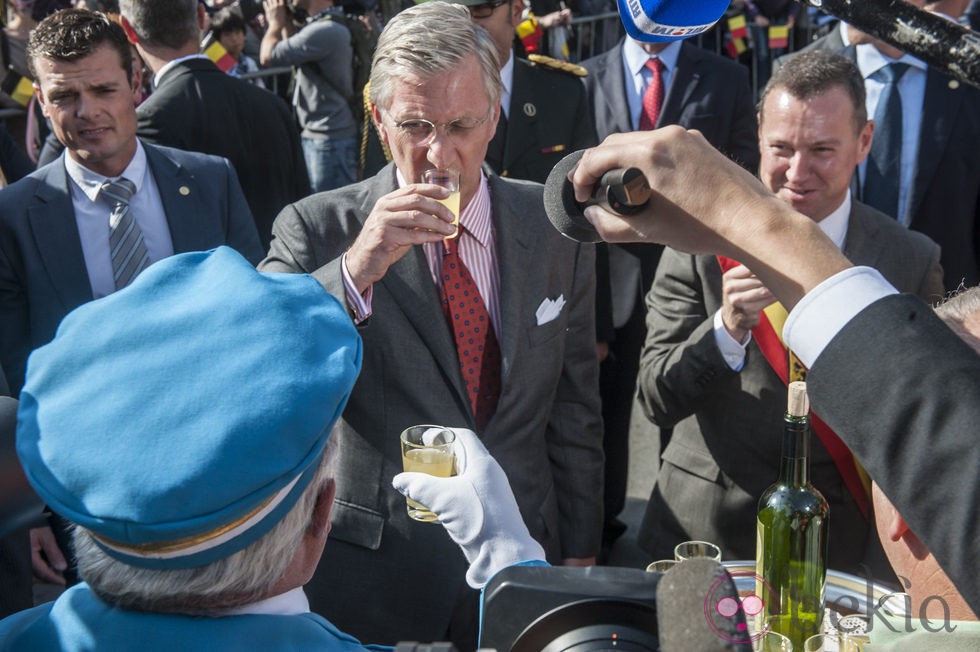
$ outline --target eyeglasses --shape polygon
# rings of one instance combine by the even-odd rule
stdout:
[[[433,139],[438,128],[442,127],[447,138],[458,144],[464,142],[474,135],[476,130],[487,122],[491,114],[491,109],[488,109],[487,114],[481,119],[465,116],[443,123],[437,123],[421,118],[412,118],[394,123],[398,136],[415,146],[424,146],[430,144]]]
[[[468,6],[472,18],[479,19],[490,17],[497,8],[505,4],[509,4],[512,0],[491,0],[491,1],[483,4]]]

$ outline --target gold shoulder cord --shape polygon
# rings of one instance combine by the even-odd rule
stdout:
[[[547,56],[532,53],[528,55],[528,60],[537,65],[561,71],[580,77],[584,77],[588,76],[588,71],[582,66],[569,62],[563,61]]]

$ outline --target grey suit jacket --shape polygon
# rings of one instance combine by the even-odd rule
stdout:
[[[23,382],[27,355],[34,349],[50,341],[61,319],[70,311],[93,298],[76,222],[63,159],[60,158],[0,192],[0,360],[15,396]],[[157,184],[166,214],[175,253],[205,250],[227,243],[255,264],[262,256],[256,230],[233,168],[225,159],[145,144],[149,168]]]
[[[685,255],[667,248],[648,298],[648,333],[638,379],[638,400],[646,416],[660,427],[674,427],[673,435],[663,454],[662,464],[640,534],[641,543],[654,555],[664,554],[678,542],[688,539],[707,539],[721,546],[727,558],[752,559],[755,553],[754,519],[759,496],[778,476],[786,389],[753,340],[748,345],[742,370],[736,373],[724,362],[713,335],[713,316],[722,307],[722,275],[716,257]],[[844,252],[854,263],[876,267],[895,287],[935,301],[941,293],[940,248],[920,234],[911,232],[877,211],[856,202],[852,206]],[[811,475],[814,483],[827,499],[831,508],[830,565],[835,568],[855,573],[863,561],[868,525],[847,490],[828,452],[814,435],[811,447]]]
[[[861,312],[838,333],[814,363],[807,378],[813,406],[848,445],[936,559],[975,612],[980,613],[980,584],[977,580],[977,569],[980,565],[980,521],[977,517],[977,498],[980,494],[980,448],[976,445],[980,408],[980,357],[937,318],[925,304],[909,295],[882,298]]]
[[[390,268],[384,278],[373,286],[372,316],[359,327],[364,341],[364,365],[338,428],[340,458],[336,501],[324,560],[307,589],[314,607],[346,631],[368,641],[436,640],[445,635],[455,600],[464,587],[465,560],[441,528],[408,520],[404,498],[389,485],[401,468],[398,434],[409,425],[429,423],[473,428],[473,420],[439,295],[421,248],[415,247]],[[601,520],[602,457],[593,317],[594,247],[575,243],[559,235],[544,216],[540,184],[490,177],[500,278],[502,386],[498,409],[480,437],[507,474],[529,531],[544,547],[550,560],[594,555],[598,551]],[[346,303],[340,261],[378,199],[397,188],[393,164],[374,177],[354,185],[313,196],[287,207],[275,221],[273,243],[262,270],[311,273],[332,294]],[[561,296],[567,301],[557,319],[538,326],[534,313],[543,301]]]

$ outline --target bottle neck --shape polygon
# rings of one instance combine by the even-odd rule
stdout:
[[[810,427],[808,416],[798,417],[786,415],[784,419],[784,431],[782,457],[780,471],[780,483],[799,486],[806,484],[809,480],[809,463]]]

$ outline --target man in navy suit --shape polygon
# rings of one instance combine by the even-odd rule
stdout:
[[[140,74],[134,71],[131,50],[123,30],[102,15],[80,10],[65,10],[40,23],[32,34],[28,49],[38,99],[60,140],[67,146],[65,155],[2,191],[0,213],[0,359],[12,392],[20,391],[29,353],[51,339],[63,316],[81,304],[113,292],[120,286],[110,244],[110,215],[120,210],[107,199],[104,184],[122,181],[134,190],[127,204],[131,216],[133,241],[141,240],[149,264],[178,252],[210,249],[227,243],[255,263],[263,255],[254,224],[232,166],[224,159],[141,144],[136,137],[135,103],[140,87]],[[64,584],[66,563],[48,528],[33,531],[35,574],[42,580]]]
[[[589,73],[585,80],[589,105],[595,119],[596,133],[600,141],[611,134],[674,125],[699,130],[711,144],[754,173],[759,160],[756,116],[746,67],[685,42],[641,43],[626,37],[612,49],[582,63]],[[611,341],[600,341],[600,386],[605,433],[604,552],[625,528],[616,517],[625,506],[629,432],[631,428],[642,427],[645,437],[654,426],[632,407],[640,353],[646,334],[644,297],[650,289],[663,247],[655,244],[608,245],[608,258],[597,251],[597,325],[611,323],[614,328]],[[644,115],[645,98],[658,82],[660,93],[652,114]],[[659,79],[654,83],[650,64],[659,63]],[[670,430],[658,433],[664,447]],[[602,359],[604,346],[609,356]]]

